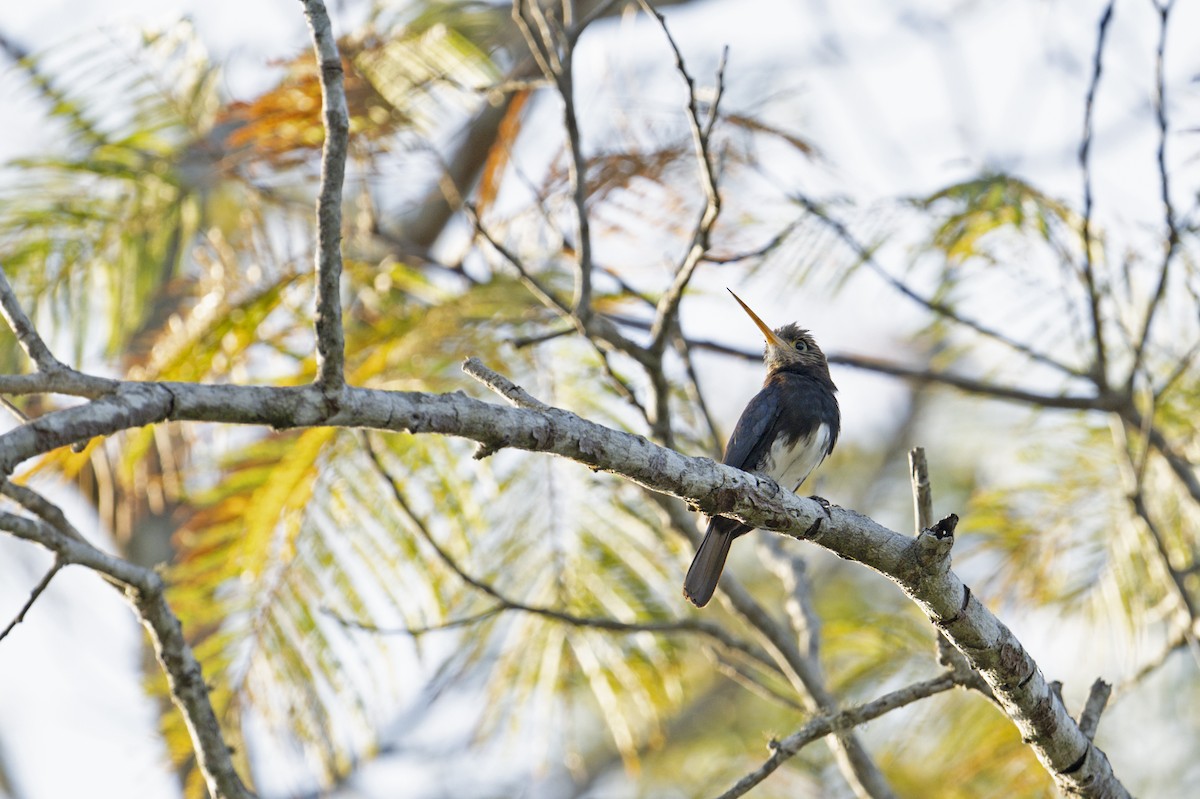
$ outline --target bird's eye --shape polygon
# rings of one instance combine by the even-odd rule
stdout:
[[[808,352],[809,348],[807,342],[802,339],[798,338],[792,341],[794,347],[801,352]]]

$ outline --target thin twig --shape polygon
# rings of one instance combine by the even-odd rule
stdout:
[[[716,799],[735,799],[746,794],[807,745],[832,733],[847,730],[914,702],[951,689],[957,685],[954,675],[947,673],[935,678],[894,691],[868,703],[843,710],[835,714],[818,716],[781,741],[772,742],[772,754],[759,768],[743,777],[733,786],[719,795]]]
[[[503,244],[498,241],[484,225],[472,203],[463,204],[463,210],[472,224],[477,235],[482,236],[493,249],[518,272],[519,277],[529,290],[547,307],[573,323],[577,330],[579,326],[572,316],[569,306],[558,298],[552,291],[532,275],[521,260]]]
[[[0,485],[0,493],[16,502],[24,508],[37,516],[61,534],[85,542],[82,536],[68,520],[59,506],[51,502],[35,490],[23,485],[5,479]]]
[[[52,566],[32,590],[30,595],[15,617],[0,633],[0,642],[18,625],[24,621],[25,616],[53,579],[65,564],[61,556],[56,555]]]
[[[66,366],[53,355],[22,308],[7,278],[4,268],[0,265],[0,310],[22,348],[34,363],[38,370],[45,373],[52,373],[67,370]]]
[[[1158,387],[1151,387],[1152,395],[1160,398],[1172,389],[1182,376],[1188,372],[1200,353],[1200,341],[1196,341],[1180,358],[1169,374]]]
[[[462,364],[463,371],[506,399],[515,407],[530,408],[540,410],[546,410],[549,406],[534,397],[506,377],[488,368],[477,357],[469,357]]]
[[[780,537],[771,537],[760,544],[759,551],[765,553],[767,566],[779,580],[787,597],[784,608],[803,655],[816,664],[820,662],[820,620],[813,603],[811,584],[807,574],[807,567],[804,557],[795,550],[789,551]]]
[[[1163,533],[1151,515],[1145,501],[1144,493],[1139,486],[1129,499],[1137,514],[1142,520],[1153,542],[1160,561],[1167,572],[1182,609],[1188,615],[1189,625],[1198,621],[1197,607],[1187,587],[1185,578],[1171,563],[1169,550]]]
[[[647,411],[627,382],[620,377],[612,366],[607,353],[600,345],[600,340],[608,343],[646,365],[647,355],[645,350],[619,334],[612,325],[601,317],[594,316],[587,326],[571,309],[533,276],[518,257],[495,239],[483,225],[470,204],[466,204],[463,209],[474,223],[477,233],[485,238],[498,253],[516,269],[526,287],[545,305],[571,324],[595,350],[607,374],[620,395],[636,409],[649,424],[651,420]]]
[[[712,230],[721,212],[721,201],[717,180],[715,160],[711,151],[711,133],[719,112],[719,104],[724,92],[724,77],[729,48],[724,49],[717,69],[715,94],[706,120],[702,120],[694,81],[687,69],[680,49],[669,29],[664,16],[647,0],[640,0],[641,7],[658,22],[673,52],[676,69],[684,81],[687,93],[686,110],[706,201],[696,225],[689,247],[677,269],[671,284],[658,302],[654,322],[651,329],[651,350],[657,353],[663,352],[672,328],[676,323],[680,303],[698,265],[702,262],[710,247]]]
[[[877,260],[871,248],[861,243],[843,222],[835,218],[809,198],[801,194],[795,194],[792,199],[835,233],[856,254],[860,261],[874,272],[893,289],[927,310],[994,340],[1015,351],[1033,360],[1075,377],[1089,377],[1087,373],[1058,361],[1052,357],[960,313],[944,303],[924,297],[901,280],[890,274]]]
[[[705,262],[722,265],[731,264],[746,260],[764,257],[780,247],[800,224],[800,219],[795,219],[781,229],[764,244],[751,250],[725,255],[715,255],[709,252],[702,258]]]
[[[323,99],[322,108],[325,137],[322,154],[320,186],[317,203],[317,252],[316,259],[317,281],[315,326],[317,353],[317,384],[329,398],[338,394],[344,385],[345,346],[340,295],[340,283],[342,271],[341,240],[341,205],[348,147],[349,121],[344,85],[343,66],[328,13],[322,0],[302,0],[307,21],[311,31]]]
[[[1140,685],[1145,679],[1159,670],[1170,658],[1175,652],[1190,646],[1198,639],[1193,628],[1186,628],[1180,630],[1163,648],[1157,656],[1143,664],[1135,673],[1116,687],[1112,701],[1115,703]]]
[[[1158,142],[1156,156],[1167,239],[1156,288],[1148,304],[1140,335],[1136,343],[1134,362],[1130,370],[1129,380],[1131,384],[1142,365],[1156,312],[1165,295],[1172,260],[1179,247],[1179,230],[1170,192],[1170,181],[1166,161],[1166,152],[1168,129],[1164,58],[1170,12],[1173,6],[1173,0],[1156,6],[1160,16],[1159,37],[1156,49],[1155,84],[1155,113],[1158,130]]]
[[[533,335],[514,337],[509,341],[515,349],[522,349],[527,347],[544,343],[577,332],[575,326],[570,326]]]
[[[1079,161],[1083,179],[1083,215],[1082,224],[1083,274],[1089,302],[1095,350],[1092,375],[1098,386],[1103,389],[1107,384],[1107,364],[1103,325],[1100,307],[1100,297],[1096,279],[1092,251],[1092,221],[1093,201],[1090,153],[1093,136],[1093,116],[1094,102],[1103,69],[1103,52],[1109,26],[1113,16],[1115,0],[1110,0],[1103,13],[1099,22],[1092,74],[1086,95],[1083,132],[1079,153]]]
[[[636,410],[640,413],[644,420],[653,428],[657,419],[665,419],[666,417],[662,415],[653,418],[632,387],[616,370],[611,361],[609,353],[597,343],[595,339],[590,335],[586,338],[592,344],[606,374],[621,396]],[[663,439],[666,446],[672,446],[666,442],[671,440],[669,424],[666,431],[668,435]],[[651,372],[652,385],[657,385],[654,381],[655,372]],[[664,396],[660,392],[657,396]]]
[[[805,706],[793,697],[770,685],[757,674],[750,671],[748,667],[738,662],[718,660],[716,666],[717,671],[735,683],[755,695],[801,713],[806,712]],[[765,664],[755,663],[760,669]]]
[[[28,423],[30,419],[22,410],[6,397],[0,396],[0,403],[15,419],[20,424]]]
[[[1146,429],[1139,430],[1147,446],[1140,457],[1134,453],[1129,435],[1129,423],[1114,419],[1111,429],[1119,449],[1126,455],[1121,471],[1128,486],[1128,499],[1136,515],[1141,519],[1154,547],[1155,554],[1170,581],[1171,590],[1179,601],[1180,610],[1185,614],[1186,620],[1182,628],[1185,640],[1200,663],[1200,643],[1191,632],[1199,619],[1197,606],[1188,589],[1186,575],[1174,566],[1166,539],[1154,518],[1145,500],[1144,487],[1144,471],[1151,438]]]
[[[756,635],[775,659],[779,669],[811,712],[832,714],[839,710],[836,698],[826,685],[819,661],[807,658],[802,652],[796,636],[780,622],[732,575],[725,575],[717,595],[720,601],[740,617]],[[830,744],[841,771],[857,796],[890,797],[893,793],[881,771],[858,736],[851,731],[837,733]],[[673,529],[695,544],[699,544],[699,535],[694,523],[680,502],[654,493],[648,493],[649,498],[665,510]]]
[[[321,608],[322,612],[342,625],[367,632],[384,635],[406,635],[416,638],[431,632],[446,631],[480,623],[499,614],[507,608],[502,605],[495,605],[483,611],[445,621],[440,623],[417,627],[382,627],[372,623],[345,617],[326,607]]]
[[[1197,606],[1188,589],[1185,575],[1173,565],[1169,548],[1165,537],[1150,511],[1145,499],[1144,487],[1145,467],[1149,450],[1153,445],[1153,438],[1149,429],[1149,414],[1140,419],[1142,426],[1137,429],[1146,445],[1140,456],[1134,452],[1129,434],[1131,426],[1129,421],[1121,422],[1114,419],[1111,429],[1119,449],[1126,455],[1121,471],[1127,484],[1128,499],[1135,513],[1142,521],[1153,543],[1160,562],[1171,581],[1172,589],[1179,600],[1181,609],[1187,616],[1186,628],[1190,629],[1200,618]]]
[[[576,219],[576,282],[571,311],[585,329],[592,314],[592,280],[593,264],[589,214],[587,207],[587,161],[584,153],[575,101],[573,78],[573,59],[576,36],[566,35],[552,18],[545,14],[536,0],[514,0],[513,16],[545,77],[555,84],[563,105],[563,125],[567,135],[568,173]]]
[[[625,633],[647,632],[666,633],[691,633],[703,635],[731,650],[740,652],[758,661],[770,663],[770,657],[749,644],[734,637],[717,625],[700,620],[688,619],[641,622],[624,622],[609,618],[579,616],[552,608],[531,605],[509,598],[490,584],[470,574],[438,543],[419,516],[413,511],[396,480],[387,469],[368,435],[364,434],[362,438],[364,449],[379,475],[388,485],[393,498],[425,542],[432,548],[444,565],[457,575],[463,582],[492,599],[505,609],[532,614],[578,627]]]
[[[678,334],[675,338],[675,348],[683,362],[688,379],[687,391],[699,410],[708,432],[709,444],[709,449],[714,457],[720,457],[722,453],[721,437],[704,395],[687,340],[684,336]]]

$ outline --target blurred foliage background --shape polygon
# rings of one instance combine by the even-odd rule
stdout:
[[[340,40],[353,130],[345,216],[347,374],[351,384],[398,390],[484,392],[458,370],[472,354],[546,401],[610,426],[668,439],[680,451],[715,456],[760,377],[752,331],[719,289],[735,285],[774,325],[800,318],[829,352],[847,411],[846,435],[813,490],[902,530],[912,526],[905,452],[917,444],[929,450],[936,509],[964,517],[955,568],[1021,637],[1076,712],[1091,679],[1103,675],[1118,687],[1098,740],[1126,785],[1142,795],[1187,796],[1199,782],[1197,717],[1197,671],[1200,369],[1200,281],[1196,269],[1196,85],[1165,80],[1154,36],[1184,23],[1152,15],[1136,123],[1170,147],[1128,157],[1172,202],[1141,220],[1041,186],[1037,169],[962,163],[951,180],[912,195],[868,196],[806,128],[800,68],[758,85],[768,67],[735,49],[709,144],[724,206],[657,376],[626,354],[584,339],[529,286],[570,297],[579,246],[560,96],[540,75],[507,5],[456,1],[358,5]],[[679,595],[692,546],[669,509],[634,486],[554,459],[504,451],[479,462],[461,440],[316,429],[282,433],[170,424],[47,455],[25,478],[72,485],[125,557],[166,567],[173,602],[204,666],[228,738],[262,796],[714,796],[764,759],[768,740],[788,734],[808,717],[788,683],[692,629],[654,630],[677,619],[701,619],[742,640],[757,634],[726,604],[695,612]],[[319,85],[305,44],[271,58],[272,83],[255,96],[235,98],[187,20],[162,31],[84,35],[36,53],[5,37],[6,79],[23,81],[54,132],[41,152],[8,163],[0,185],[0,263],[52,343],[82,369],[131,379],[288,384],[312,380],[313,204],[322,138]],[[705,206],[684,91],[666,38],[637,7],[613,3],[583,36],[575,69],[596,274],[593,307],[630,338],[642,341]],[[1046,796],[1051,782],[1005,717],[982,697],[959,690],[913,704],[859,731],[898,796]],[[858,703],[937,672],[934,632],[917,610],[881,577],[807,546],[796,548],[816,615],[821,670],[841,703]],[[851,795],[828,746],[811,745],[757,790],[756,797]],[[203,795],[186,734],[147,652],[143,667],[181,795]],[[767,546],[738,546],[729,569],[783,625],[786,596]],[[670,9],[705,111],[712,106],[718,50],[699,52],[687,36],[714,11],[685,1]],[[1102,6],[1080,4],[1074,80],[1082,127],[1089,82]],[[1154,109],[1167,89],[1182,121],[1163,132]],[[656,379],[666,379],[666,424],[649,406]],[[0,354],[8,371],[24,368],[7,331]],[[54,408],[54,397],[16,401],[29,416]],[[20,783],[17,763],[3,763],[11,795]],[[1093,169],[1086,153],[1079,162],[1080,186]],[[652,629],[605,629],[609,620]]]

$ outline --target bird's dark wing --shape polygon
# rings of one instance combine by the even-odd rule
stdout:
[[[789,400],[782,407],[779,418],[780,432],[784,434],[787,446],[802,438],[808,439],[822,424],[828,426],[828,441],[824,457],[832,453],[840,431],[840,412],[832,384],[826,385],[809,375],[781,371],[770,376],[764,389],[775,388]]]
[[[840,430],[840,414],[835,396],[832,391],[808,377],[787,372],[778,372],[769,376],[764,386],[745,408],[729,440],[723,463],[749,471],[759,469],[776,438],[782,435],[789,447],[797,440],[810,436],[822,423],[829,427],[829,439],[825,456],[832,452]]]
[[[783,410],[783,393],[778,384],[770,383],[753,397],[742,413],[728,442],[723,460],[724,464],[749,471],[757,468],[770,448],[773,429]]]

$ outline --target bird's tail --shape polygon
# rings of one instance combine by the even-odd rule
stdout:
[[[684,595],[697,607],[704,607],[712,597],[724,567],[734,535],[731,531],[725,531],[715,518],[708,526],[703,540],[686,575],[684,583]]]

